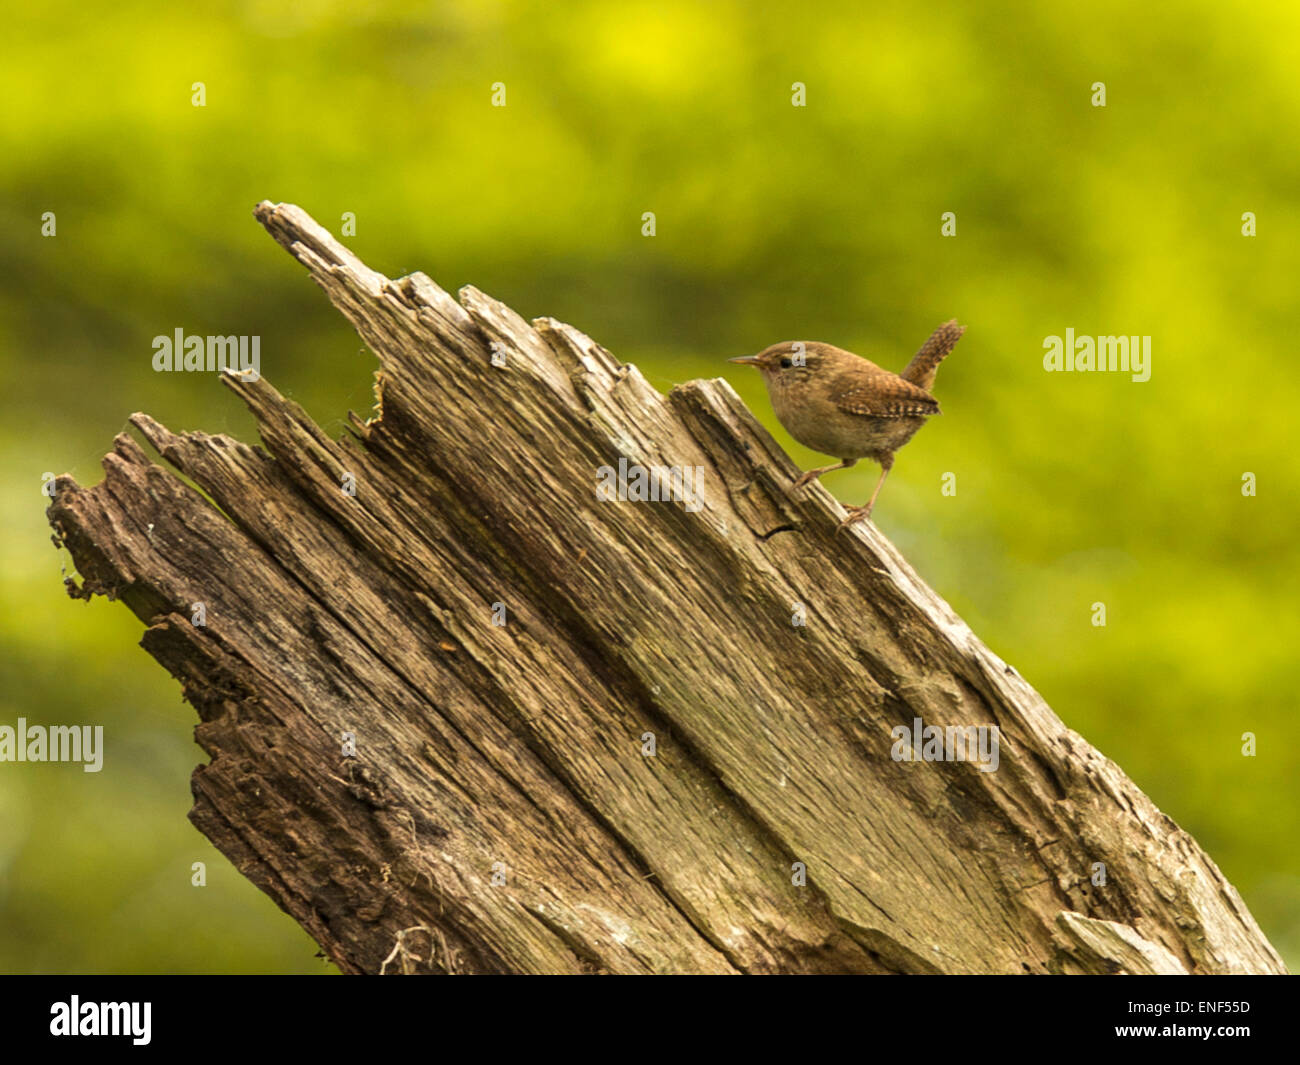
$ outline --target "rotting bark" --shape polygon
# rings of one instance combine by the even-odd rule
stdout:
[[[739,973],[1284,972],[1280,959],[1211,859],[1108,760],[1060,722],[1034,690],[984,646],[870,523],[836,536],[841,509],[823,487],[790,494],[797,470],[723,380],[686,383],[665,397],[578,330],[545,317],[531,323],[471,287],[456,301],[421,273],[392,281],[369,269],[296,206],[260,204],[255,216],[309,272],[379,358],[377,413],[335,443],[264,379],[222,375],[258,418],[265,451],[221,435],[173,434],[143,413],[131,419],[144,440],[209,496],[211,503],[123,434],[104,461],[106,480],[88,490],[62,476],[48,516],[81,575],[71,594],[119,597],[148,625],[142,645],[179,680],[201,719],[195,735],[212,760],[193,774],[195,826],[310,933],[344,972]],[[969,762],[895,762],[890,729],[925,724],[998,726],[1000,768],[985,773]],[[699,467],[698,507],[598,499],[597,470],[622,458],[642,466]],[[807,886],[792,884],[794,862],[806,865]]]

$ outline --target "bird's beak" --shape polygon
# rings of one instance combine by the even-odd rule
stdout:
[[[757,355],[747,355],[728,359],[728,362],[749,365],[759,365],[760,361]]]

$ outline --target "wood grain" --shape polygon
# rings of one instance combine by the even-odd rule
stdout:
[[[391,281],[365,266],[299,208],[263,202],[255,216],[310,274],[379,359],[376,414],[335,442],[264,379],[222,376],[258,419],[264,449],[206,433],[175,434],[142,413],[105,459],[106,479],[90,489],[60,477],[49,518],[78,568],[72,594],[119,597],[147,626],[142,645],[181,682],[210,761],[193,774],[193,823],[311,934],[344,972],[555,973],[744,973],[1283,972],[1282,962],[1210,858],[1109,761],[1061,723],[1035,691],[978,640],[872,525],[835,536],[842,510],[823,488],[790,494],[797,470],[723,380],[688,382],[664,396],[587,336],[550,318],[532,322],[471,287],[454,299],[421,273]],[[1002,744],[996,773],[965,762],[894,762],[890,729],[919,717],[928,725],[997,725]],[[680,502],[602,501],[597,471],[622,459],[644,466],[699,467],[698,510]],[[192,604],[204,603],[206,624],[192,625]],[[806,866],[806,886],[792,884],[794,863]]]

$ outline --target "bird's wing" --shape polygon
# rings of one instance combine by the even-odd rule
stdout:
[[[939,403],[929,392],[887,371],[881,370],[868,386],[850,387],[834,392],[834,401],[838,409],[848,413],[876,417],[928,416],[940,413]]]

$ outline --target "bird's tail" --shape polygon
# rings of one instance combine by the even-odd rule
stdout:
[[[929,391],[933,386],[938,366],[951,351],[965,331],[965,327],[958,324],[955,318],[945,323],[935,330],[901,373],[901,377]]]

